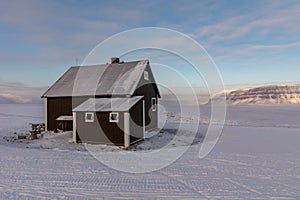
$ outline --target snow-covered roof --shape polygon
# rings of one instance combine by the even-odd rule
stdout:
[[[73,120],[73,116],[66,116],[62,115],[60,116],[55,120],[58,121],[72,121]]]
[[[72,67],[57,81],[41,96],[43,97],[60,97],[83,96],[90,96],[129,95],[133,94],[143,73],[149,62],[148,60],[140,60],[142,61],[123,62],[110,64],[106,64],[86,66],[82,66]],[[156,84],[154,84],[156,88],[155,88],[159,94]]]
[[[133,96],[135,97],[127,98],[91,98],[81,104],[75,108],[74,107],[73,112],[84,112],[88,111],[92,112],[103,111],[101,112],[116,111],[121,111],[119,112],[127,111],[133,106],[140,100],[144,97],[142,96]]]

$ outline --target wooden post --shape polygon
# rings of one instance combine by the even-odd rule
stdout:
[[[76,120],[77,122],[76,117],[76,112],[73,112],[73,140],[72,138],[73,142],[73,143],[77,143],[77,133]]]
[[[142,105],[143,109],[142,107],[142,113],[143,117],[142,115],[143,125],[143,139],[145,139],[145,100],[143,100]]]
[[[49,130],[47,129],[48,121],[47,108],[47,98],[44,98],[44,102],[45,116],[45,131]]]
[[[31,133],[31,140],[33,140],[37,139],[37,132],[34,130],[32,130]]]
[[[67,129],[67,123],[66,125],[67,122],[66,121],[62,121],[62,129],[64,133]]]
[[[124,112],[124,147],[127,148],[130,146],[130,126],[129,121],[130,117],[129,112]]]

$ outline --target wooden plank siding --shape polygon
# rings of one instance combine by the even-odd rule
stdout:
[[[90,97],[73,97],[73,100],[72,97],[50,97],[52,98],[47,98],[47,130],[53,130],[57,128],[59,124],[56,120],[59,116],[63,115],[72,116],[72,109],[79,105],[88,99]],[[68,130],[72,130],[72,126],[71,122],[69,126],[68,124]]]
[[[115,123],[116,122],[109,122],[109,113],[111,112],[100,112],[94,113],[95,118],[94,122],[85,122],[85,112],[76,112],[77,134],[79,138],[77,138],[77,142],[80,142],[96,144],[112,144],[122,146],[124,145],[124,132],[123,134],[124,126],[124,114],[123,112],[119,112],[119,122]]]
[[[134,96],[144,96],[145,104],[145,129],[148,130],[159,127],[158,126],[158,109],[155,110],[157,111],[152,111],[151,106],[152,108],[151,100],[152,98],[156,98],[156,102],[158,102],[158,99],[157,94],[155,90],[155,82],[153,74],[152,75],[151,70],[149,64],[146,68],[146,72],[147,70],[149,75],[149,80],[146,80],[142,77],[138,84],[138,86],[133,95]]]
[[[142,139],[143,139],[143,100],[141,100],[131,108],[129,112],[130,114],[130,144],[134,143],[139,140]]]

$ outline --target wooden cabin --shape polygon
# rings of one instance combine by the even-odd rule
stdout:
[[[157,128],[158,122],[158,115],[157,104],[160,94],[156,83],[148,60],[144,60],[127,62],[120,62],[118,58],[112,58],[111,63],[107,64],[84,66],[78,66],[72,67],[55,82],[42,96],[45,100],[45,125],[47,130],[53,130],[62,127],[60,119],[70,119],[71,115],[73,120],[64,121],[64,128],[67,130],[73,130],[73,138],[74,142],[99,143],[121,145],[126,147],[143,138],[146,130]]]

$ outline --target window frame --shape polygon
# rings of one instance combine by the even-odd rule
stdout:
[[[92,112],[85,112],[85,122],[89,123],[93,123],[94,121],[94,113]],[[89,114],[91,116],[90,119],[88,118]]]
[[[118,123],[119,121],[119,112],[110,112],[109,115],[109,122],[112,123]],[[111,119],[112,114],[113,115],[116,115],[116,119],[114,120]]]
[[[149,75],[148,71],[144,71],[144,78],[145,80],[149,80]]]
[[[157,111],[157,99],[154,97],[152,97],[151,100],[151,110],[153,111]]]

